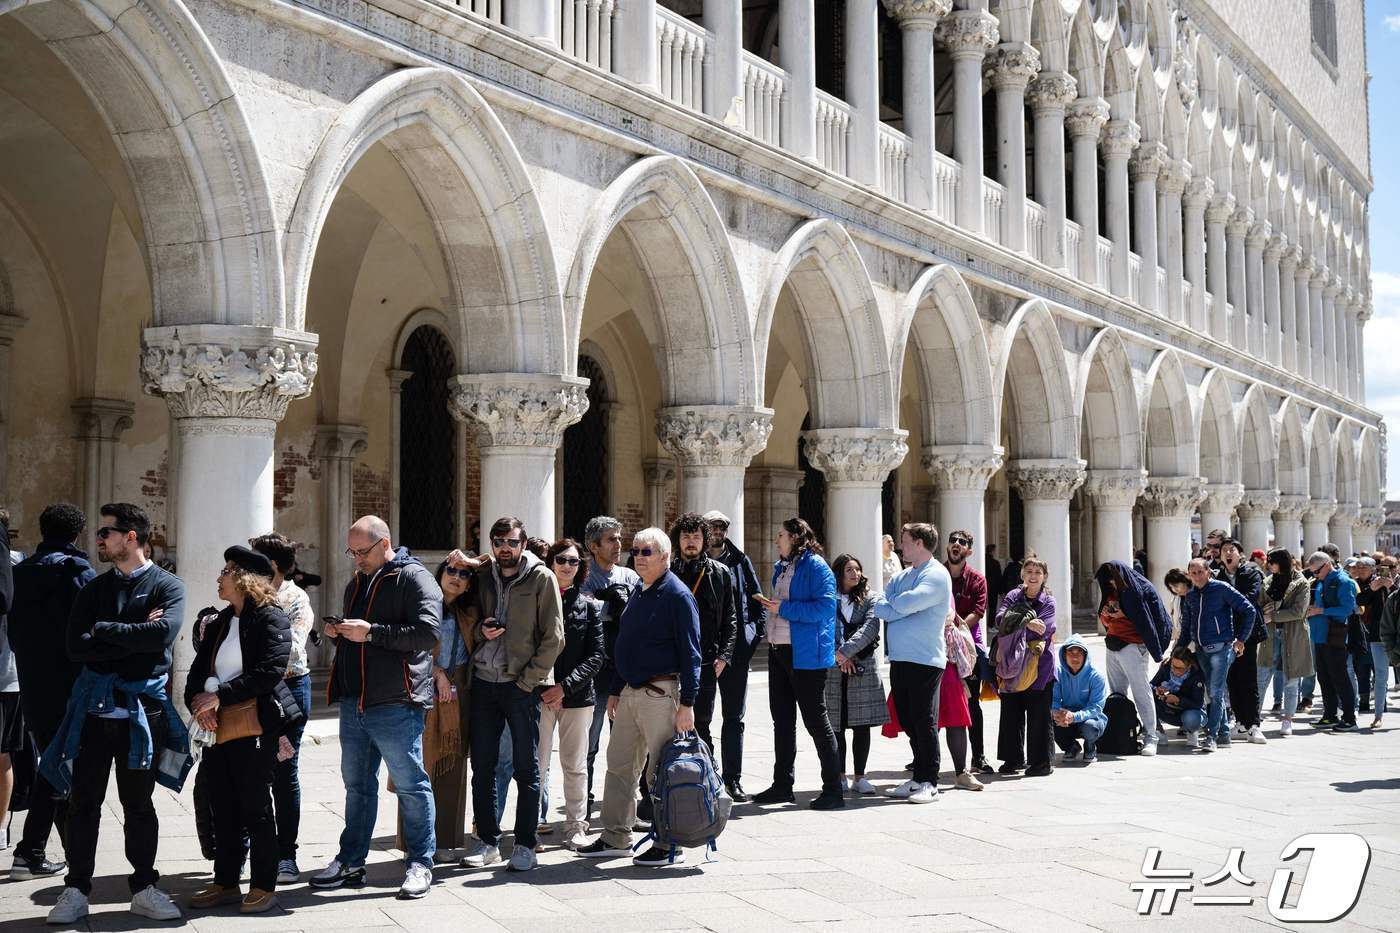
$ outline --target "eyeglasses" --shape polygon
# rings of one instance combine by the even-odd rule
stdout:
[[[575,567],[579,566],[581,562],[579,557],[573,557],[557,556],[554,560],[555,565],[563,565]]]
[[[958,545],[964,547],[969,547],[973,544],[970,539],[958,536],[954,536],[949,539],[949,545]]]
[[[227,576],[235,573],[235,568],[226,566],[225,568],[221,569],[219,573],[219,577]]]
[[[358,549],[351,547],[346,548],[345,553],[350,556],[358,559],[362,559],[368,556],[382,539],[374,539],[367,547]]]
[[[108,534],[115,534],[124,535],[130,533],[132,529],[122,528],[118,526],[105,526],[97,529],[95,535],[98,540],[104,539]]]
[[[512,538],[494,537],[491,539],[493,547],[497,548],[508,547],[512,549],[517,549],[523,546],[524,540]]]
[[[630,549],[631,556],[635,558],[639,556],[649,558],[653,556],[653,554],[658,553],[655,549],[648,547],[640,548],[634,547]]]
[[[450,576],[465,579],[469,578],[472,572],[471,568],[463,568],[445,567],[443,571],[444,576]]]

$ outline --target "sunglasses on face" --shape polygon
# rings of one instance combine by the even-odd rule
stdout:
[[[956,545],[964,547],[970,547],[972,543],[971,540],[961,537],[953,537],[949,539],[949,545]]]
[[[651,558],[655,552],[656,553],[655,549],[648,547],[640,548],[634,547],[629,550],[633,558],[642,557]]]
[[[465,568],[445,567],[443,572],[445,577],[456,577],[464,580],[470,577],[472,572],[470,568]]]
[[[366,557],[370,554],[381,539],[375,539],[367,546],[363,548],[359,548],[347,547],[345,553],[355,558],[362,559]]]
[[[580,558],[576,557],[557,556],[554,560],[555,565],[562,565],[576,567],[580,565]]]
[[[124,535],[130,532],[130,529],[123,528],[116,526],[106,526],[98,529],[95,533],[97,540],[103,540],[110,534]]]
[[[498,549],[505,547],[516,549],[521,548],[524,542],[523,539],[519,539],[498,537],[493,537],[491,540],[494,547]]]

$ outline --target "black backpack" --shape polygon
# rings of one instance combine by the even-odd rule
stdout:
[[[1119,756],[1136,755],[1141,752],[1143,745],[1143,731],[1135,703],[1123,693],[1113,693],[1106,700],[1104,710],[1107,717],[1107,726],[1096,747],[1098,751]]]

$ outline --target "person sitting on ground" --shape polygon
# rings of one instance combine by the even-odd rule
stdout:
[[[1106,676],[1094,667],[1089,657],[1088,646],[1079,635],[1070,635],[1060,649],[1060,664],[1053,688],[1051,711],[1055,742],[1064,753],[1063,761],[1073,761],[1080,753],[1080,739],[1083,740],[1083,760],[1086,765],[1097,761],[1097,742],[1107,728],[1107,718],[1104,712],[1104,704],[1108,694],[1108,682]]]
[[[1152,680],[1160,742],[1165,743],[1167,739],[1164,725],[1174,725],[1183,730],[1189,747],[1195,747],[1198,732],[1205,720],[1205,681],[1194,654],[1189,648],[1179,647],[1173,651],[1167,663],[1162,665]]]

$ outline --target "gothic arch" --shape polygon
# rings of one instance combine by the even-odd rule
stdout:
[[[1075,410],[1079,411],[1088,444],[1080,453],[1091,469],[1139,469],[1142,465],[1142,444],[1137,393],[1131,367],[1122,338],[1114,328],[1106,327],[1095,336],[1081,359],[1076,379]]]
[[[1199,475],[1199,449],[1193,422],[1194,407],[1181,362],[1175,350],[1165,349],[1157,354],[1148,370],[1146,380],[1147,390],[1141,398],[1142,435],[1145,442],[1144,466],[1153,477],[1194,477]]]
[[[1202,381],[1199,392],[1198,432],[1200,457],[1200,473],[1210,484],[1240,483],[1240,433],[1236,425],[1233,407],[1224,374],[1219,370],[1210,370]]]
[[[1336,489],[1336,478],[1335,474],[1336,460],[1333,435],[1327,426],[1328,416],[1319,408],[1314,411],[1307,428],[1307,435],[1309,439],[1309,495],[1313,500],[1335,501]]]
[[[766,360],[773,321],[781,294],[786,286],[794,300],[811,370],[808,389],[812,428],[857,427],[893,427],[897,421],[884,327],[869,274],[846,230],[833,220],[811,220],[796,229],[777,254],[758,310],[754,357]],[[759,373],[760,384],[767,373]]]
[[[1052,314],[1042,299],[1033,299],[1024,303],[1013,315],[1003,336],[993,384],[1000,389],[999,401],[1008,401],[1007,413],[1014,421],[1014,446],[1008,450],[1014,459],[1073,459],[1078,456],[1079,436],[1073,389],[1067,368],[1064,348]]]
[[[150,277],[155,325],[214,323],[292,326],[285,316],[282,273],[273,208],[260,157],[241,104],[210,41],[186,6],[176,0],[145,0],[116,9],[90,0],[0,0],[0,15],[13,14],[67,65],[98,109],[125,164],[136,199],[139,218],[138,240],[144,244]]]
[[[659,330],[656,350],[664,388],[664,405],[719,404],[749,407],[760,404],[754,340],[736,260],[722,218],[695,173],[678,158],[652,155],[631,165],[604,191],[586,219],[564,295],[569,346],[577,347],[589,281],[602,248],[615,229],[626,236],[653,287]]]
[[[1337,453],[1337,469],[1335,478],[1336,490],[1336,498],[1338,502],[1356,504],[1360,502],[1360,479],[1357,461],[1357,452],[1358,440],[1355,435],[1356,423],[1346,420],[1341,420],[1336,429],[1334,442]]]
[[[1308,461],[1308,447],[1296,400],[1290,396],[1284,400],[1277,417],[1279,441],[1277,463],[1278,486],[1282,494],[1307,496],[1309,492]]]
[[[1269,415],[1268,406],[1263,385],[1256,383],[1248,389],[1241,403],[1239,411],[1241,462],[1241,481],[1246,489],[1257,490],[1272,490],[1278,488],[1278,443],[1274,437],[1273,422]]]
[[[383,143],[408,175],[433,223],[452,290],[452,334],[462,372],[573,372],[573,355],[567,353],[561,300],[547,225],[526,168],[508,134],[488,105],[463,77],[438,68],[411,68],[392,73],[365,90],[346,107],[327,132],[311,162],[290,219],[286,247],[286,264],[291,288],[289,318],[293,326],[303,326],[311,272],[321,231],[336,195],[354,165],[373,145]]]
[[[1360,455],[1359,459],[1360,477],[1360,503],[1363,508],[1375,508],[1382,507],[1384,503],[1383,491],[1384,477],[1378,440],[1378,433],[1375,428],[1367,427],[1362,429],[1360,436]]]

